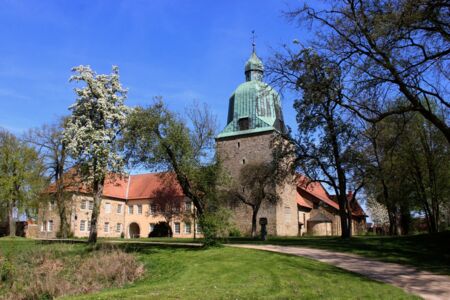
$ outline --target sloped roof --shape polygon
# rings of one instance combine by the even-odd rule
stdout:
[[[303,207],[305,207],[311,209],[314,207],[310,204],[309,204],[307,200],[303,198],[301,194],[297,191],[296,196],[296,200],[297,204]]]
[[[298,173],[298,188],[306,192],[311,195],[317,199],[334,208],[339,211],[339,205],[335,195],[329,195],[324,188],[320,182],[314,182],[305,176]],[[364,211],[359,204],[357,200],[351,203],[352,215],[354,216],[358,216],[362,217],[366,216]],[[353,193],[349,193],[347,196],[348,201],[350,201]],[[298,200],[297,203],[303,207],[305,205],[300,204]]]
[[[106,176],[103,192],[104,197],[114,198],[126,200],[150,199],[162,194],[169,194],[175,197],[183,197],[183,193],[173,173],[151,173],[126,176],[117,176],[111,173]],[[65,174],[65,180],[66,184],[65,191],[69,192],[90,193],[90,188],[86,184],[82,183],[79,177],[75,175],[75,171],[71,170]],[[55,184],[51,184],[47,190],[47,193],[53,193],[57,190]]]
[[[339,205],[335,202],[330,199],[328,194],[320,182],[314,182],[305,176],[300,174],[298,174],[299,179],[298,180],[298,188],[299,188],[315,197],[326,204],[336,209],[339,209]]]

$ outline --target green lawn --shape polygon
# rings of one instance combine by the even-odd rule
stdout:
[[[434,234],[427,234],[397,237],[379,236],[358,236],[354,237],[349,240],[343,240],[338,237],[297,237],[289,238],[273,237],[264,242],[245,238],[233,238],[228,241],[231,243],[249,243],[312,247],[343,252],[349,252],[371,258],[384,261],[411,265],[421,269],[441,274],[450,275],[450,231]]]
[[[400,289],[364,278],[358,275],[328,265],[304,258],[260,251],[225,247],[206,249],[161,248],[147,245],[127,244],[121,245],[126,251],[134,253],[146,265],[144,278],[123,288],[115,288],[88,295],[82,295],[74,298],[85,299],[120,299],[124,298],[141,299],[263,299],[376,299],[384,298],[395,299],[415,299],[410,295],[406,294]],[[0,239],[0,255],[11,255],[19,257],[34,247],[58,247],[67,249],[69,255],[74,252],[84,255],[86,245],[80,244],[68,246],[59,244],[42,245],[30,240],[18,239]]]

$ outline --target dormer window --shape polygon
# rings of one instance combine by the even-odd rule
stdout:
[[[239,130],[248,130],[250,126],[250,121],[248,117],[244,117],[246,118],[240,118],[238,121]]]

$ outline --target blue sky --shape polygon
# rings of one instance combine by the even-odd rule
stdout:
[[[288,22],[282,12],[301,3],[297,1],[266,0],[188,1],[153,0],[149,1],[8,1],[0,0],[0,35],[2,39],[0,46],[0,126],[18,134],[30,128],[53,122],[58,116],[70,113],[67,108],[76,99],[73,90],[74,85],[68,82],[71,67],[82,64],[88,64],[99,73],[110,73],[112,64],[120,66],[122,84],[129,89],[127,105],[150,104],[154,96],[163,96],[171,108],[181,113],[194,100],[207,103],[217,115],[221,128],[225,126],[228,99],[233,91],[244,79],[243,67],[251,52],[251,31],[256,30],[258,55],[265,61],[284,43],[291,43],[293,39],[306,40],[309,32]],[[293,99],[286,98],[282,101],[287,124],[294,126]]]

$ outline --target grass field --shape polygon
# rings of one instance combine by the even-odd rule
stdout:
[[[427,234],[395,237],[381,236],[360,236],[354,237],[349,240],[343,240],[338,237],[303,237],[283,238],[273,237],[264,242],[260,241],[243,238],[234,238],[229,240],[230,243],[246,243],[269,244],[310,247],[344,252],[348,252],[383,261],[405,264],[414,266],[420,269],[429,271],[440,274],[450,275],[450,231],[431,235]]]
[[[125,244],[120,247],[138,257],[145,267],[145,273],[142,279],[121,288],[110,288],[97,293],[70,297],[80,299],[121,299],[125,298],[140,299],[284,299],[378,299],[382,298],[397,299],[414,299],[414,297],[395,287],[373,281],[328,265],[304,258],[252,250],[225,247],[205,249],[161,248],[147,245]],[[18,239],[0,239],[0,254],[18,257],[37,247],[57,248],[66,249],[68,255],[84,255],[87,246],[82,244],[68,245],[58,244],[42,245],[30,240]]]
[[[343,240],[338,237],[269,237],[268,241],[263,241],[246,238],[230,238],[224,241],[227,243],[275,244],[278,245],[310,247],[343,252],[348,252],[383,261],[411,265],[423,270],[429,271],[440,274],[450,275],[450,231],[434,234],[426,234],[396,237],[384,236],[357,236],[353,237],[349,240]],[[158,238],[143,238],[138,241],[164,242],[169,243],[175,242],[200,243],[202,239]]]

